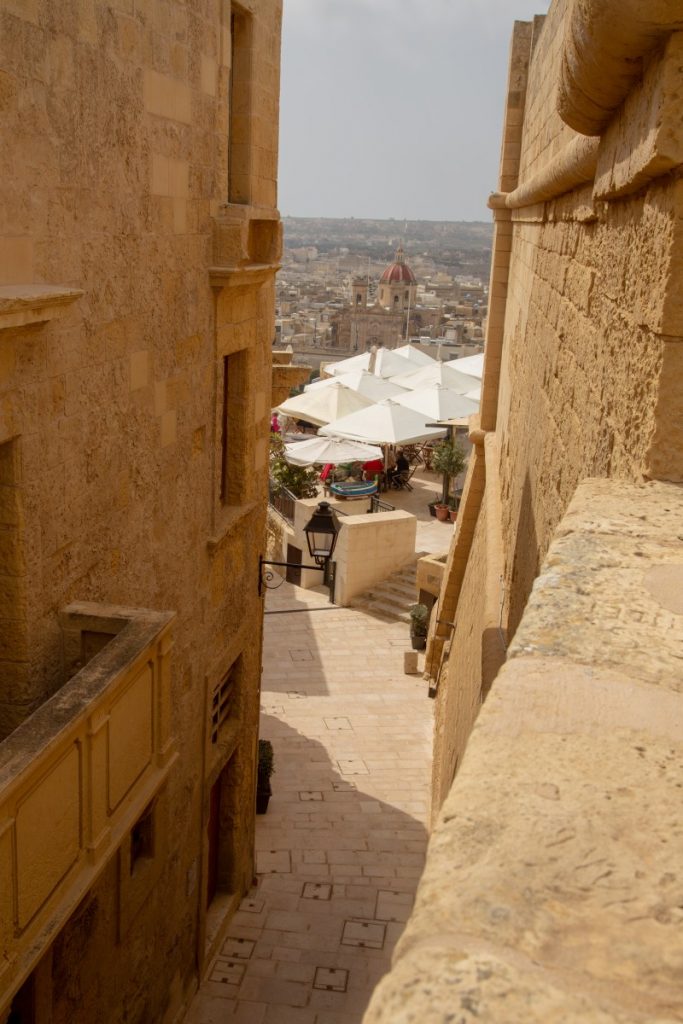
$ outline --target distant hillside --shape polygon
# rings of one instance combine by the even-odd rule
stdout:
[[[314,245],[320,252],[329,252],[344,246],[355,252],[363,251],[371,256],[382,258],[401,241],[408,255],[428,250],[432,256],[442,252],[444,256],[467,252],[491,253],[493,227],[491,223],[479,221],[467,222],[385,220],[283,217],[285,245],[290,248]]]

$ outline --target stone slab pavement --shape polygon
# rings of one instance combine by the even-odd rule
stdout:
[[[257,884],[243,902],[189,1012],[187,1024],[359,1024],[375,984],[389,968],[392,950],[408,918],[426,850],[432,735],[432,709],[422,677],[403,673],[403,652],[410,647],[406,624],[382,623],[360,611],[330,606],[323,591],[305,591],[285,583],[268,594],[265,624],[261,735],[274,743],[273,795],[267,814],[257,818]]]

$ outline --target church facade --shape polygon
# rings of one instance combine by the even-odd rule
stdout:
[[[345,355],[365,351],[374,346],[392,348],[398,347],[409,337],[420,335],[436,336],[442,318],[441,311],[417,306],[418,282],[412,270],[405,260],[403,247],[399,244],[394,261],[385,268],[378,283],[376,298],[372,304],[368,304],[369,283],[367,279],[356,279],[352,282],[350,303],[331,323],[332,345]]]

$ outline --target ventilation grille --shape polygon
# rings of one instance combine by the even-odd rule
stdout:
[[[214,745],[218,740],[221,728],[230,716],[234,701],[235,667],[234,664],[213,692],[211,707],[211,741]]]

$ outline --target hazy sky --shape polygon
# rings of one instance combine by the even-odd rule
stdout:
[[[282,55],[279,204],[282,215],[453,220],[489,219],[486,198],[496,184],[508,49],[513,21],[548,12],[549,0],[284,0]]]

